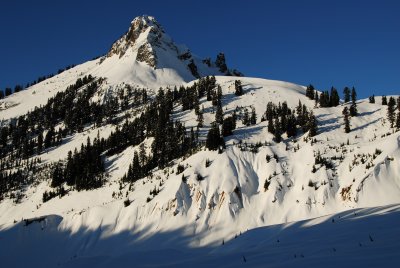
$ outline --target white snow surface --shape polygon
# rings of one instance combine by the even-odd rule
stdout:
[[[142,267],[162,264],[171,267],[188,265],[229,266],[242,266],[244,261],[253,266],[285,267],[289,266],[314,267],[339,265],[346,266],[394,266],[400,255],[398,238],[400,234],[399,221],[400,202],[400,132],[392,131],[386,119],[386,106],[382,106],[380,98],[376,96],[376,105],[364,100],[357,101],[359,116],[351,118],[351,134],[344,133],[342,111],[345,104],[330,108],[318,108],[305,95],[305,87],[286,82],[244,77],[217,76],[217,83],[221,85],[223,92],[222,102],[225,115],[229,115],[237,107],[256,109],[258,120],[255,126],[243,126],[240,122],[233,135],[225,139],[228,148],[221,154],[204,149],[184,159],[176,159],[168,169],[154,171],[152,176],[135,182],[130,192],[126,184],[120,188],[119,180],[126,172],[137,147],[130,147],[119,154],[106,158],[107,183],[101,188],[90,191],[71,191],[64,197],[42,202],[43,192],[50,189],[50,178],[26,189],[26,197],[18,205],[7,199],[0,202],[0,256],[6,267],[24,267],[28,264],[65,267],[110,266],[125,267],[133,263]],[[147,88],[151,96],[161,87],[192,84],[194,79],[185,64],[176,57],[177,53],[157,46],[158,66],[154,68],[136,60],[137,46],[147,41],[149,30],[145,30],[121,58],[116,54],[82,64],[0,101],[0,119],[4,123],[46,103],[49,98],[87,74],[106,79],[94,99],[101,99],[106,94],[116,92],[125,84]],[[297,139],[288,139],[283,135],[284,141],[276,145],[267,131],[267,122],[259,122],[269,100],[275,103],[286,101],[293,110],[299,100],[315,113],[318,121],[318,134],[313,145],[300,130]],[[44,152],[40,157],[47,163],[66,158],[68,151],[80,146],[88,137],[107,137],[116,126],[109,125],[96,129],[88,126],[84,132],[69,136],[61,146]],[[181,111],[181,105],[176,105],[173,116],[189,128],[197,125],[195,111]],[[326,158],[343,156],[343,160],[334,160],[335,172],[317,164],[317,171],[312,173],[316,151]],[[200,138],[204,140],[208,129],[215,116],[210,102],[203,98],[205,126],[200,130]],[[205,66],[194,56],[200,75],[218,74],[217,68]],[[257,153],[240,150],[238,142],[249,144],[262,143]],[[242,81],[245,94],[239,97],[234,95],[234,82],[237,78]],[[21,220],[43,216],[45,220],[25,226]],[[187,182],[182,181],[182,174],[176,174],[177,164],[184,165]],[[155,187],[162,191],[149,202],[145,201]],[[264,181],[272,175],[268,190],[264,190]],[[267,155],[278,155],[278,160],[265,161]],[[171,44],[170,39],[162,34],[162,44]],[[152,139],[143,142],[149,152]],[[123,203],[128,197],[132,202],[127,208]],[[373,158],[376,149],[382,150],[380,154]],[[205,167],[206,159],[211,160],[211,166]],[[197,182],[197,174],[205,179]],[[367,163],[373,164],[372,168],[366,168]],[[363,154],[366,161],[360,161]],[[112,197],[119,192],[120,197]]]

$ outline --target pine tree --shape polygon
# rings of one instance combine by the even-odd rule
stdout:
[[[274,140],[276,143],[280,143],[282,139],[281,136],[281,132],[279,119],[277,118],[275,119],[274,128]]]
[[[319,96],[317,91],[315,91],[315,97],[314,98],[315,102],[315,106],[317,106],[319,102]]]
[[[317,133],[317,122],[316,118],[311,110],[309,117],[308,123],[306,124],[308,124],[309,134],[310,137],[314,137]]]
[[[308,87],[307,85],[306,91],[306,95],[309,99],[313,100],[315,96],[314,91],[315,90],[312,84],[311,83]]]
[[[342,113],[344,116],[345,129],[345,133],[349,133],[350,131],[350,126],[349,109],[346,107],[345,106],[342,112]]]
[[[249,115],[248,110],[249,109],[245,108],[242,120],[243,125],[248,126],[250,123]]]
[[[351,99],[352,103],[350,107],[350,115],[353,116],[357,116],[358,114],[356,100],[357,95],[354,87],[352,87],[351,95]]]
[[[201,112],[200,110],[197,116],[197,120],[198,124],[196,125],[200,128],[201,127],[203,127],[204,120],[203,111],[202,109]]]
[[[217,106],[215,117],[215,122],[219,124],[222,124],[223,122],[223,111],[221,103],[221,101],[218,101]]]
[[[42,152],[41,151],[43,150],[43,134],[41,131],[38,135],[37,142],[37,152],[38,154]]]
[[[395,108],[396,102],[394,98],[390,96],[387,109],[387,114],[388,120],[390,123],[391,128],[395,127],[394,126],[395,120]]]
[[[334,87],[331,88],[330,101],[330,106],[333,107],[338,106],[340,101],[340,99],[339,95],[337,91]]]
[[[206,142],[206,147],[210,150],[216,150],[220,147],[219,146],[223,145],[223,138],[221,138],[219,127],[215,122],[213,122],[209,131],[208,132]]]
[[[6,88],[5,89],[5,95],[6,97],[12,94],[12,89],[8,87]]]
[[[350,101],[350,89],[346,86],[343,91],[344,97],[344,102],[347,103]]]
[[[54,135],[54,127],[51,127],[49,131],[46,134],[44,141],[44,146],[46,149],[51,147],[53,145]]]
[[[386,96],[382,96],[382,105],[387,105],[387,97]]]
[[[375,96],[373,95],[369,97],[369,103],[375,103]]]
[[[235,127],[234,119],[231,115],[223,120],[222,129],[222,133],[223,137],[225,137],[233,134],[233,131]]]
[[[295,114],[290,114],[288,118],[287,123],[286,132],[288,137],[293,137],[297,135],[296,123],[296,119],[294,115]]]
[[[250,123],[251,125],[255,125],[256,123],[257,118],[256,111],[254,107],[252,107],[252,110],[250,118]]]
[[[243,95],[243,90],[242,85],[240,80],[235,80],[235,94],[236,96],[240,96]]]
[[[400,130],[400,112],[398,112],[397,115],[396,122],[396,126],[397,130]]]

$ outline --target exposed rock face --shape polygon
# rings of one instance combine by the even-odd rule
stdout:
[[[130,47],[134,47],[135,45],[139,45],[138,50],[141,50],[141,55],[137,57],[141,59],[137,61],[152,62],[156,62],[149,58],[145,60],[144,57],[143,59],[144,54],[149,55],[152,50],[147,49],[150,46],[155,45],[159,45],[164,31],[159,23],[153,17],[149,16],[141,16],[134,19],[131,23],[131,25],[127,33],[113,44],[107,56],[108,57],[115,55],[119,55],[119,57],[122,57]],[[146,40],[143,40],[150,45],[145,48],[143,44],[138,44],[138,41],[144,41],[140,39],[141,34],[147,34],[142,37]],[[152,51],[154,59],[156,56]],[[156,67],[154,63],[152,67]],[[143,51],[147,51],[146,53]]]
[[[144,62],[148,64],[150,66],[154,68],[156,67],[157,61],[157,57],[155,53],[153,53],[153,51],[150,45],[148,44],[144,44],[139,47],[136,60],[140,62]]]

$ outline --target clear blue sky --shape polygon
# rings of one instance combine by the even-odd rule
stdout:
[[[107,52],[113,42],[126,31],[134,17],[144,14],[153,15],[163,26],[166,31],[176,42],[185,44],[196,54],[202,57],[214,56],[221,51],[225,52],[229,66],[239,69],[247,76],[259,77],[289,81],[305,85],[311,83],[319,89],[328,89],[333,85],[341,91],[345,85],[355,86],[360,97],[366,97],[374,93],[378,95],[400,94],[400,1],[392,0],[363,1],[283,0],[221,1],[217,0],[187,1],[172,0],[168,1],[125,1],[121,0],[95,1],[46,1],[42,0],[30,1],[0,1],[0,32],[0,89],[20,83],[26,84],[41,75],[46,75],[70,64],[78,64]]]

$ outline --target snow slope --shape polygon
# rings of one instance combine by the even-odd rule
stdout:
[[[322,267],[398,267],[399,258],[400,212],[400,205],[390,205],[388,206],[352,210],[308,220],[257,228],[240,233],[232,240],[219,245],[195,248],[189,244],[193,235],[182,230],[168,231],[161,231],[155,236],[148,237],[139,232],[125,231],[112,236],[107,235],[110,227],[89,229],[83,228],[74,233],[62,227],[62,217],[53,215],[48,216],[40,221],[27,224],[22,222],[1,232],[1,246],[0,256],[5,267],[45,266],[50,267],[86,267],[90,266],[103,267],[189,267],[242,267],[247,264],[253,267]],[[23,252],[24,258],[20,257]]]
[[[126,172],[137,147],[128,147],[122,153],[105,158],[108,181],[103,187],[89,191],[71,191],[64,197],[42,202],[43,191],[50,190],[50,178],[35,185],[27,186],[24,199],[18,205],[8,198],[0,202],[0,254],[11,266],[22,267],[25,260],[46,265],[82,266],[107,261],[123,264],[136,260],[141,266],[162,261],[171,266],[200,261],[205,264],[243,265],[242,256],[260,266],[268,262],[278,267],[283,258],[286,265],[318,266],[320,258],[331,258],[333,263],[356,264],[363,255],[366,259],[363,264],[375,266],[382,256],[398,257],[400,252],[395,250],[399,243],[392,239],[400,230],[391,223],[398,220],[399,207],[387,205],[400,203],[400,133],[390,128],[386,118],[386,106],[382,106],[380,98],[376,96],[376,105],[364,100],[357,101],[359,116],[351,118],[351,134],[344,133],[342,111],[345,104],[330,108],[319,108],[305,96],[305,87],[286,82],[244,77],[217,76],[217,83],[222,86],[224,116],[255,107],[257,115],[257,125],[245,126],[239,122],[232,136],[226,138],[227,149],[221,154],[204,149],[184,159],[176,159],[167,169],[154,171],[153,175],[134,183],[133,188],[118,181]],[[194,78],[187,66],[188,60],[178,59],[186,49],[174,44],[152,17],[139,17],[133,21],[128,33],[115,43],[107,56],[82,64],[0,101],[0,118],[4,123],[46,103],[49,98],[88,73],[105,79],[92,101],[101,100],[108,94],[115,94],[126,84],[136,87],[145,87],[151,97],[161,87],[165,88],[172,85],[192,85]],[[267,130],[267,122],[259,122],[269,101],[276,103],[286,101],[292,110],[300,101],[316,114],[318,122],[318,134],[313,142],[300,132],[296,139],[288,139],[285,135],[282,143],[276,144]],[[67,137],[61,146],[44,151],[40,156],[45,164],[66,158],[68,151],[78,147],[89,137],[108,137],[115,126],[107,125],[100,128],[88,125],[83,132]],[[204,108],[204,127],[200,129],[200,139],[204,140],[215,114],[210,101],[203,98],[199,102]],[[197,125],[195,111],[182,111],[181,105],[175,104],[173,116],[189,128]],[[201,75],[218,74],[218,69],[212,64],[210,68],[195,56],[191,55]],[[333,157],[333,170],[316,164],[316,172],[312,173],[316,152],[327,158]],[[144,58],[150,62],[137,61],[138,51],[144,44],[158,61],[152,66],[151,56]],[[329,217],[292,224],[288,223],[336,213],[342,225],[332,225]],[[240,78],[245,94],[239,97],[234,94],[234,82]],[[368,225],[382,237],[368,245]],[[24,227],[22,220],[46,216],[44,221]],[[18,261],[13,252],[26,251],[30,248],[39,248]],[[186,182],[182,181],[182,174],[177,174],[177,164],[183,165]],[[256,154],[245,146],[262,143]],[[148,202],[149,192],[156,188],[161,192]],[[144,141],[146,150],[150,152],[151,138]],[[268,190],[264,189],[265,179],[272,177]],[[365,247],[350,242],[356,236]],[[361,207],[387,206],[383,208],[360,210]],[[275,246],[275,237],[287,242]],[[259,247],[276,248],[264,253]],[[123,206],[126,199],[133,201],[128,207]],[[267,163],[265,155],[276,156]],[[353,216],[349,209],[356,209],[357,216]],[[212,163],[209,167],[204,166],[207,159]],[[388,231],[382,231],[379,226],[386,226]],[[224,241],[226,246],[214,248]],[[198,173],[205,179],[197,181]],[[386,247],[388,255],[381,255]],[[239,233],[246,234],[234,240]],[[380,250],[374,251],[378,242]],[[49,253],[44,259],[42,253]],[[388,241],[386,245],[378,241]]]

